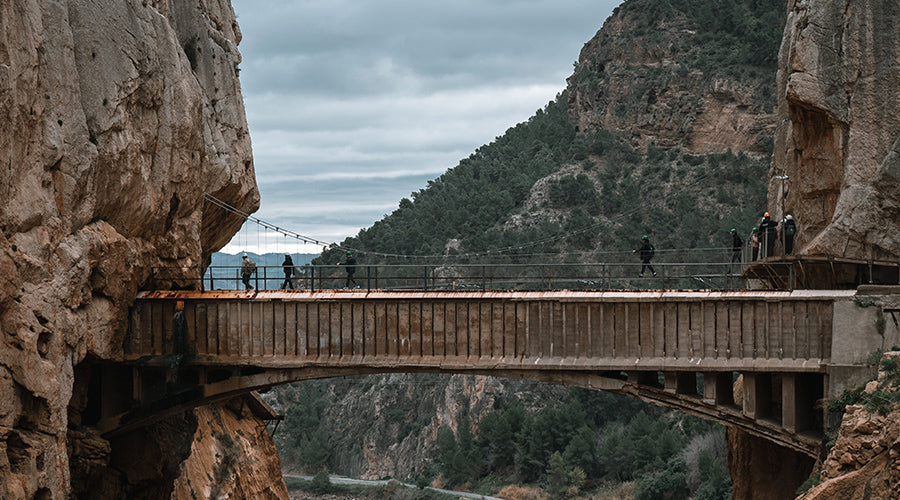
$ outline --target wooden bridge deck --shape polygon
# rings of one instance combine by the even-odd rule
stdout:
[[[128,360],[175,353],[173,318],[177,301],[183,302],[187,328],[184,348],[199,362],[277,367],[345,364],[433,366],[460,365],[487,368],[539,367],[616,370],[691,370],[824,372],[831,352],[833,306],[837,292],[570,292],[363,292],[347,291],[309,292],[179,292],[142,293],[132,311],[125,351]]]

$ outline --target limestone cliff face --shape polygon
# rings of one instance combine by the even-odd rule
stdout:
[[[203,0],[180,2],[127,0],[119,2],[24,0],[0,3],[0,181],[0,393],[0,498],[64,498],[71,487],[66,428],[79,426],[79,408],[68,408],[78,380],[78,364],[86,359],[115,358],[122,344],[123,320],[136,291],[147,284],[152,266],[199,266],[241,226],[202,201],[208,192],[250,213],[258,206],[250,143],[237,77],[239,31],[228,1]],[[103,444],[75,448],[102,454]]]
[[[789,0],[787,21],[779,59],[778,84],[778,129],[769,189],[769,205],[776,214],[790,213],[800,222],[797,243],[801,254],[822,254],[858,259],[881,259],[895,261],[900,255],[900,101],[897,90],[900,86],[900,26],[896,22],[900,14],[900,4],[893,0],[827,1]],[[786,183],[775,176],[788,175]]]
[[[602,128],[623,133],[639,150],[651,145],[663,149],[680,147],[692,153],[720,153],[728,150],[767,153],[774,128],[775,87],[774,82],[776,44],[754,41],[752,46],[754,61],[717,61],[710,52],[718,50],[736,51],[740,48],[729,44],[749,43],[745,35],[732,37],[695,12],[709,2],[659,2],[644,0],[632,0],[619,7],[593,38],[584,45],[573,74],[568,80],[570,113],[581,131]],[[728,5],[724,15],[732,16],[736,11],[761,25],[745,28],[759,35],[775,30],[784,8],[776,2],[763,8],[762,12],[744,13],[740,2]]]

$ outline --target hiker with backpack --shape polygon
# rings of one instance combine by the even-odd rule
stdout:
[[[786,255],[792,254],[794,236],[797,230],[797,226],[791,214],[787,214],[782,223],[782,232],[784,239],[784,250]]]
[[[250,282],[251,275],[256,272],[256,265],[253,261],[249,259],[247,254],[243,254],[242,256],[241,275],[242,281],[245,287],[246,292],[254,289]]]
[[[650,262],[655,254],[655,249],[649,240],[649,236],[645,235],[642,238],[641,248],[634,250],[631,253],[638,253],[642,262],[641,271],[639,275],[640,277],[644,276],[645,269],[649,269],[654,277],[657,274]]]

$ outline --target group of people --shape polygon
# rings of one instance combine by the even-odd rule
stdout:
[[[772,219],[767,211],[763,216],[758,226],[753,227],[748,237],[751,244],[752,260],[770,257],[775,255],[775,245],[780,236],[783,240],[784,255],[789,255],[793,253],[794,238],[797,231],[797,225],[791,214],[787,214],[782,220],[779,229],[779,223]],[[743,241],[734,227],[731,231],[732,237],[732,262],[741,261],[741,252]]]
[[[775,244],[779,237],[783,238],[784,255],[790,255],[793,251],[794,237],[797,231],[797,225],[792,215],[787,214],[781,222],[780,227],[776,221],[772,220],[769,212],[765,212],[758,226],[753,228],[749,235],[752,251],[752,260],[769,257],[775,255]],[[651,243],[648,236],[643,235],[640,247],[631,252],[639,254],[642,264],[639,277],[643,277],[647,269],[655,276],[658,274],[650,263],[655,254],[655,249]],[[732,263],[741,261],[744,242],[736,229],[732,228],[730,232],[732,239]]]
[[[250,282],[253,274],[256,272],[256,263],[249,259],[248,254],[242,254],[242,261],[240,273],[242,281],[246,291],[254,290]],[[350,288],[351,284],[356,288],[360,288],[354,278],[357,261],[353,256],[351,251],[347,251],[345,260],[336,264],[339,266],[344,266],[347,276],[346,281],[346,288]],[[285,278],[279,289],[294,289],[294,285],[292,279],[296,272],[290,253],[284,253],[285,257],[282,266]]]

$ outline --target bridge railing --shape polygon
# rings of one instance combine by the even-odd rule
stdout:
[[[249,281],[252,288],[258,290],[294,289],[312,291],[338,289],[387,290],[547,290],[561,289],[582,290],[639,289],[702,289],[721,290],[744,289],[748,285],[741,275],[744,267],[739,263],[716,262],[672,263],[653,263],[653,271],[646,269],[639,263],[454,264],[409,264],[375,265],[357,264],[352,275],[348,275],[346,266],[330,265],[313,265],[295,266],[287,280],[282,266],[259,266]],[[238,266],[211,266],[206,268],[159,267],[153,269],[153,288],[161,289],[245,290]],[[772,264],[786,267],[781,275],[790,275],[793,271],[791,262]],[[784,289],[788,289],[793,280],[784,280]]]

